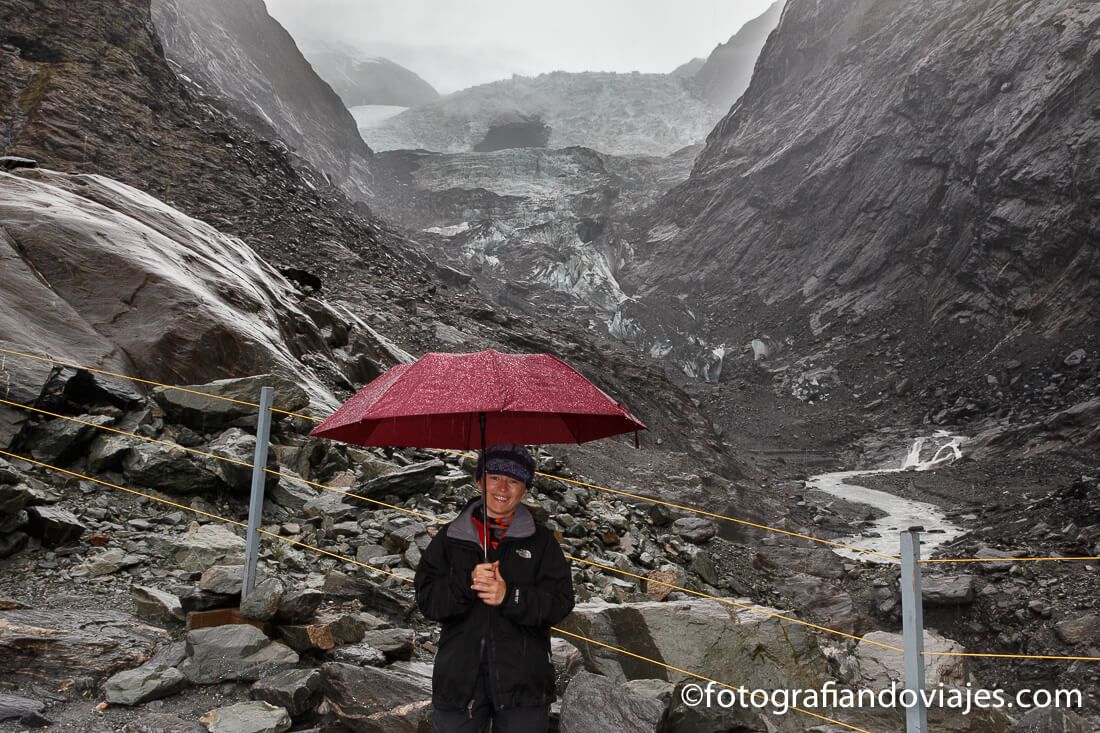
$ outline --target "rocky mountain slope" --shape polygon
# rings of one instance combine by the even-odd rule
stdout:
[[[263,0],[235,0],[227,3],[216,0],[156,0],[152,4],[154,22],[167,57],[208,94],[231,100],[242,109],[241,118],[263,126],[269,126],[295,151],[354,199],[369,199],[371,190],[370,151],[358,134],[356,123],[335,91],[316,74],[285,29],[267,13]]]
[[[747,23],[725,43],[719,44],[700,67],[691,74],[702,95],[715,106],[721,109],[728,109],[741,95],[749,85],[756,61],[768,37],[778,24],[784,3],[777,0],[762,14]],[[692,68],[688,63],[683,68]]]
[[[337,50],[311,49],[307,47],[303,51],[317,74],[329,84],[347,107],[382,105],[412,107],[430,103],[438,99],[440,95],[431,85],[414,72],[386,58],[358,58],[350,53]]]
[[[954,406],[939,402],[962,382],[988,404],[1013,376],[985,375],[1014,359],[1059,372],[1057,362],[1079,347],[1094,354],[1100,302],[1096,161],[1100,152],[1100,75],[1100,7],[1082,1],[973,3],[945,0],[915,6],[893,1],[820,3],[792,0],[760,57],[752,83],[740,102],[710,135],[689,179],[657,204],[636,233],[637,268],[623,278],[624,290],[638,300],[622,316],[646,346],[667,340],[703,359],[717,349],[745,354],[750,340],[768,336],[811,366],[849,368],[864,401],[890,394],[910,375],[931,414]],[[1072,400],[1077,379],[1057,392]],[[920,383],[931,372],[940,383]]]
[[[541,144],[535,139],[511,147],[544,146],[555,148],[581,146],[612,154],[662,156],[701,141],[721,116],[721,111],[697,95],[690,81],[663,74],[624,74],[593,72],[578,73],[556,72],[533,77],[516,76],[454,93],[434,103],[409,110],[376,126],[363,128],[361,133],[374,150],[423,149],[438,152],[470,152],[494,133],[494,128],[534,120],[549,127],[549,138]]]

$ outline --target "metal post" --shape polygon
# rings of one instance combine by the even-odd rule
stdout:
[[[253,468],[246,545],[245,568],[242,599],[255,589],[259,544],[259,527],[261,522],[266,476],[265,470],[267,462],[271,422],[271,409],[273,402],[273,387],[265,386],[261,388],[260,404],[257,423],[256,445]]]
[[[923,527],[912,527],[901,533],[901,589],[902,603],[905,689],[912,690],[916,698],[916,705],[906,708],[906,733],[928,733],[927,709],[921,694],[925,688],[925,675],[923,653],[923,619],[920,562],[920,533]]]

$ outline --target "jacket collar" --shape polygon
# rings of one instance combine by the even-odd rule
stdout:
[[[472,521],[472,516],[475,511],[480,514],[482,503],[482,498],[478,497],[471,500],[457,518],[447,526],[446,533],[449,538],[469,541],[480,546],[480,539]],[[535,534],[535,520],[529,509],[521,503],[517,506],[505,538],[524,538]]]

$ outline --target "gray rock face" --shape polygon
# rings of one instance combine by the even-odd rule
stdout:
[[[573,644],[566,640],[556,636],[551,638],[551,659],[555,673],[555,683],[556,693],[559,697],[563,695],[569,683],[584,667],[584,658],[580,651]]]
[[[431,682],[414,675],[369,667],[360,668],[336,662],[323,665],[323,692],[336,716],[346,725],[359,733],[420,733],[431,730]]]
[[[665,706],[662,702],[633,693],[602,676],[582,671],[575,677],[566,690],[561,706],[561,733],[588,733],[592,731],[620,731],[624,733],[657,733],[665,711]]]
[[[261,701],[239,703],[229,706],[211,710],[200,719],[206,726],[209,733],[283,733],[291,728],[292,721],[286,710]]]
[[[1100,191],[1100,172],[1073,168],[1077,140],[1094,140],[1100,122],[1092,112],[1100,79],[1090,70],[1100,50],[1094,42],[1100,7],[1076,0],[1028,3],[1025,7],[1007,0],[981,6],[949,0],[928,3],[795,0],[786,4],[777,28],[766,43],[743,98],[711,133],[689,180],[668,194],[639,228],[638,240],[648,253],[629,283],[649,300],[622,317],[670,322],[669,312],[715,313],[698,335],[707,344],[747,343],[754,336],[743,325],[789,312],[792,302],[804,306],[813,328],[822,329],[850,306],[862,313],[912,301],[937,332],[969,322],[978,329],[1010,327],[1020,317],[1028,318],[1034,333],[1069,333],[1072,327],[1096,329],[1097,298],[1075,274],[1096,267],[1095,249],[1081,233],[1078,202]],[[1026,262],[1059,262],[1038,278]],[[1041,313],[1039,304],[1055,298],[1071,307]],[[1060,120],[1047,122],[1046,110],[1062,103]],[[857,65],[849,53],[855,47],[869,50]],[[678,303],[678,293],[702,294]],[[914,293],[913,281],[931,284]]]
[[[368,168],[371,152],[358,133],[356,123],[336,93],[314,71],[284,28],[269,15],[263,1],[236,2],[157,0],[152,3],[153,16],[168,58],[177,62],[204,87],[232,100],[241,107],[258,131],[266,132],[272,128],[307,160],[330,177],[353,199],[363,200],[369,196],[372,177]]]
[[[385,105],[405,107],[413,107],[435,101],[440,95],[433,87],[412,71],[388,59],[382,58],[358,59],[349,54],[338,51],[312,50],[307,48],[303,51],[318,75],[331,85],[348,108],[367,105]]]
[[[0,179],[0,218],[5,224],[0,238],[0,256],[6,264],[0,275],[0,310],[12,317],[0,323],[0,338],[31,342],[47,352],[112,371],[187,383],[211,378],[230,366],[210,359],[211,352],[226,355],[236,373],[259,373],[269,369],[300,376],[319,396],[328,392],[298,360],[280,334],[310,342],[304,323],[313,323],[298,307],[294,287],[242,241],[225,235],[125,184],[99,176],[73,176],[44,169]],[[23,359],[8,358],[8,368],[19,387],[17,401],[28,402],[38,397],[49,373]],[[103,273],[109,279],[113,298],[88,285],[89,273]],[[163,363],[178,365],[172,377],[161,373]],[[2,411],[0,425],[11,424]],[[9,433],[0,427],[0,441]]]
[[[194,684],[207,684],[229,680],[256,680],[263,676],[297,664],[299,659],[295,652],[281,643],[270,641],[263,632],[251,625],[227,625],[190,631],[187,635],[187,658],[180,666],[180,671]]]
[[[747,23],[725,43],[721,44],[713,51],[693,77],[702,95],[718,108],[729,109],[748,87],[758,57],[769,35],[778,24],[782,9],[782,3],[776,2],[763,14]]]

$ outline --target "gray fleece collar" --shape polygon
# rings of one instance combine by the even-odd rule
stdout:
[[[472,520],[472,516],[475,511],[480,515],[482,500],[479,498],[469,504],[459,516],[447,526],[446,531],[448,537],[461,540],[466,540],[478,545],[481,544]],[[518,538],[523,538],[531,536],[535,533],[535,521],[529,509],[521,503],[517,507],[505,537]]]

